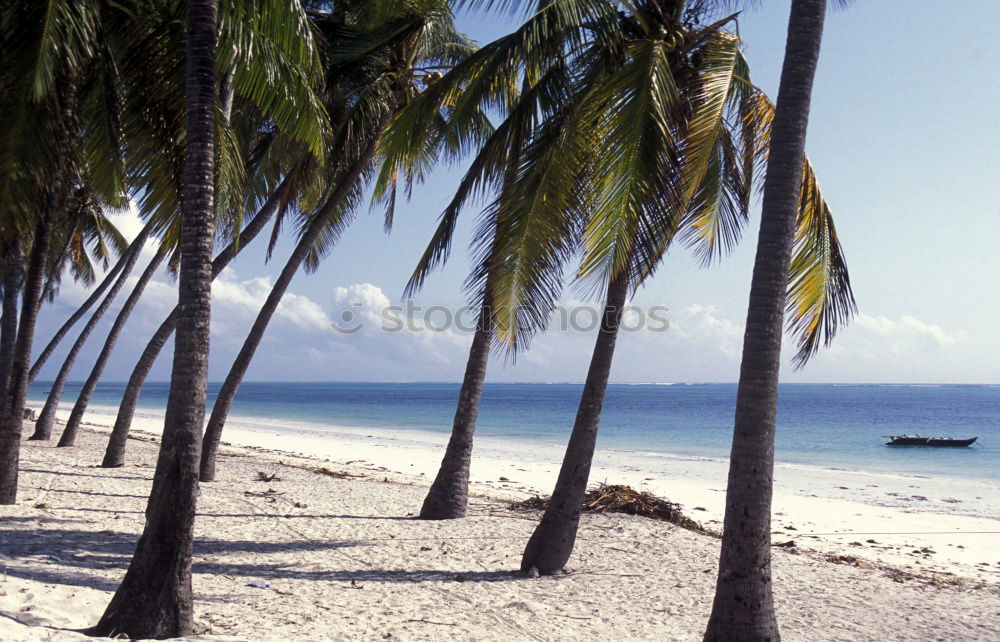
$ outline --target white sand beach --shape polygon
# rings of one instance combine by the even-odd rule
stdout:
[[[221,481],[201,486],[194,568],[197,639],[229,640],[452,639],[501,640],[655,639],[698,640],[706,622],[714,586],[718,539],[661,522],[618,514],[585,514],[573,558],[565,575],[530,580],[516,572],[521,550],[539,514],[510,511],[509,499],[527,497],[527,470],[511,473],[479,461],[468,519],[430,523],[413,519],[427,486],[426,475],[403,471],[437,463],[415,459],[413,450],[384,448],[376,441],[366,448],[309,458],[252,446],[226,447],[219,468]],[[936,528],[998,528],[994,519],[903,512],[889,507],[847,506],[778,496],[775,542],[796,541],[796,547],[774,549],[776,607],[785,640],[1000,640],[1000,587],[996,584],[997,537],[952,536],[920,555],[893,549],[889,537],[873,537],[879,544],[850,545],[833,538],[806,538],[803,533],[829,525],[822,516],[862,511],[845,523],[874,531],[913,525]],[[52,443],[25,442],[19,504],[4,509],[0,538],[4,574],[0,590],[0,640],[89,640],[73,631],[95,623],[122,576],[141,526],[158,445],[148,435],[129,441],[128,466],[110,470],[95,467],[104,446],[107,430],[90,426],[73,449],[56,449]],[[293,450],[310,446],[302,440],[232,433],[229,439],[257,440]],[[687,513],[709,523],[718,509],[714,504]],[[974,561],[994,555],[989,571]],[[256,481],[259,471],[277,477],[271,482]],[[251,586],[260,579],[268,588]]]

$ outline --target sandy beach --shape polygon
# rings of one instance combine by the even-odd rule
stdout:
[[[231,640],[448,639],[647,639],[700,640],[713,592],[718,539],[645,518],[605,514],[585,514],[568,574],[531,580],[516,572],[522,547],[539,515],[509,510],[509,500],[530,495],[510,472],[486,483],[482,476],[497,473],[478,467],[469,518],[448,523],[413,520],[427,486],[426,475],[402,470],[414,462],[406,450],[391,453],[374,442],[368,451],[309,458],[252,445],[246,434],[236,433],[247,445],[226,447],[220,466],[220,481],[201,487],[194,569],[197,639]],[[5,510],[0,533],[4,578],[0,590],[0,640],[88,640],[73,630],[95,623],[121,578],[141,527],[158,444],[146,433],[129,442],[129,463],[122,469],[95,468],[106,439],[106,429],[89,426],[74,449],[57,449],[50,443],[26,442],[23,452],[20,501]],[[835,539],[801,537],[817,514],[844,507],[789,505],[778,499],[775,542],[796,541],[796,547],[774,549],[776,609],[785,640],[1000,640],[1000,593],[994,570],[925,551],[895,564],[884,545],[838,546]],[[295,450],[305,442],[255,438]],[[991,550],[972,544],[964,548],[985,556]],[[687,510],[694,518],[711,517],[710,511]],[[259,473],[276,478],[258,482]]]

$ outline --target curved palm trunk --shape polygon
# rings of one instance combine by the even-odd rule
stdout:
[[[187,130],[182,206],[177,333],[162,441],[146,513],[145,526],[126,575],[92,634],[104,635],[126,635],[132,639],[181,637],[193,633],[193,601],[191,579],[193,533],[198,487],[197,467],[200,455],[201,433],[207,390],[212,272],[215,85],[214,76],[217,0],[188,0],[186,82]]]
[[[78,396],[57,447],[73,446],[81,422],[93,393],[126,322],[137,305],[147,285],[167,255],[166,247],[161,246],[140,277],[118,315],[105,341],[104,345],[92,370]]]
[[[14,504],[16,500],[20,444],[23,427],[23,412],[29,383],[28,376],[33,335],[45,279],[45,270],[52,229],[52,213],[57,207],[51,207],[37,222],[33,244],[25,277],[20,318],[8,386],[8,395],[3,401],[3,412],[0,427],[0,504]],[[49,189],[54,192],[60,189],[57,185]],[[57,201],[58,196],[49,198]]]
[[[111,468],[123,466],[128,434],[142,388],[159,354],[176,327],[177,319],[176,307],[161,324],[144,349],[128,380],[101,466]],[[217,255],[212,264],[212,275],[213,281],[222,272],[241,250],[249,244],[264,228],[279,205],[288,185],[286,181],[281,184],[242,231],[239,237],[231,242]]]
[[[439,471],[422,505],[419,518],[433,520],[463,518],[466,514],[468,502],[468,490],[474,431],[490,353],[492,334],[489,306],[485,302],[481,309],[476,330],[471,347],[454,419],[452,432]]]
[[[21,285],[21,274],[23,270],[20,253],[15,243],[8,247],[5,265],[2,306],[2,317],[0,317],[0,408],[6,402],[9,390],[10,373],[13,361],[17,330],[17,315],[18,309],[17,300]]]
[[[59,101],[58,126],[51,156],[53,160],[43,208],[35,223],[35,231],[24,280],[21,310],[8,385],[8,395],[2,402],[3,413],[0,417],[0,504],[12,504],[16,502],[20,445],[23,429],[23,413],[29,385],[30,361],[36,322],[46,278],[47,259],[51,244],[53,227],[58,215],[65,206],[68,161],[67,154],[70,135],[74,130],[77,89],[79,85],[79,77],[75,69],[68,69],[57,84],[56,90]]]
[[[121,256],[99,285],[92,293],[58,330],[36,359],[30,370],[29,383],[34,381],[42,367],[70,330],[104,294],[129,262],[133,254],[137,254],[145,242],[152,229],[152,222],[149,222]]]
[[[330,221],[338,206],[347,196],[355,182],[359,180],[374,155],[377,137],[373,137],[367,148],[306,229],[282,270],[257,316],[246,339],[217,395],[205,432],[200,469],[200,480],[208,482],[215,480],[216,458],[223,428],[236,394],[270,321],[291,281],[322,231]],[[379,132],[385,127],[387,116],[378,127]]]
[[[819,53],[826,0],[793,0],[763,194],[760,232],[751,287],[737,399],[718,578],[713,605],[704,640],[780,640],[773,606],[770,549],[771,507],[775,427],[784,309],[795,219],[798,206],[811,92]]]
[[[552,496],[540,522],[529,539],[522,557],[521,569],[526,572],[534,568],[542,574],[550,574],[562,569],[572,553],[578,528],[582,502],[586,489],[595,448],[600,416],[610,373],[617,336],[628,292],[628,275],[624,272],[609,282],[607,300],[575,421]]]
[[[28,440],[50,440],[56,413],[64,388],[76,359],[89,337],[120,292],[139,257],[142,246],[147,238],[144,234],[139,234],[142,238],[142,244],[136,245],[130,252],[128,259],[122,269],[118,278],[101,303],[91,316],[67,355],[51,387],[45,403],[36,423],[34,432]]]

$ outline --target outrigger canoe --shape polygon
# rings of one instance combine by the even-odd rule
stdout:
[[[885,445],[894,446],[922,446],[945,447],[964,447],[969,446],[975,442],[979,437],[974,437],[967,439],[959,439],[940,437],[922,437],[918,435],[891,435],[887,437],[891,440]]]

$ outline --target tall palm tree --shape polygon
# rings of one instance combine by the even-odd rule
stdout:
[[[666,11],[661,3],[634,6],[639,29],[625,24],[620,31],[631,36],[622,66],[588,91],[581,118],[596,135],[604,154],[597,155],[590,184],[596,186],[595,208],[588,221],[581,275],[600,274],[608,283],[608,301],[573,431],[551,501],[524,551],[521,569],[550,573],[562,568],[571,553],[595,444],[598,422],[626,286],[615,282],[637,274],[639,282],[655,269],[677,231],[707,259],[736,242],[750,203],[754,169],[767,158],[773,109],[760,92],[749,83],[749,72],[739,52],[739,39],[721,29],[730,17],[701,29],[699,8],[683,13],[680,2]],[[787,294],[779,289],[798,336],[800,364],[813,354],[824,334],[828,342],[854,306],[848,278],[829,212],[809,167],[800,154],[792,223],[799,241],[792,272],[786,272]],[[661,167],[661,179],[649,169]]]
[[[497,99],[476,86],[481,77],[502,88],[504,75],[523,68],[538,82],[524,91],[474,161],[407,290],[420,285],[427,271],[445,253],[459,205],[478,187],[504,174],[502,161],[514,146],[511,133],[539,127],[532,120],[538,117],[547,128],[532,143],[536,171],[528,173],[529,157],[517,157],[519,189],[503,188],[487,225],[478,231],[480,256],[487,257],[470,280],[496,316],[487,323],[481,314],[446,455],[421,512],[425,518],[447,518],[464,516],[475,414],[492,327],[508,328],[502,338],[510,344],[523,346],[532,327],[542,326],[560,290],[558,281],[566,249],[574,247],[574,240],[556,240],[575,231],[570,219],[589,219],[586,273],[600,272],[597,282],[611,299],[605,312],[606,328],[600,335],[574,435],[595,434],[609,366],[625,288],[637,286],[655,267],[677,230],[709,260],[736,242],[749,206],[754,169],[765,152],[771,104],[752,86],[735,38],[720,29],[729,19],[700,28],[697,7],[685,12],[684,4],[648,2],[630,6],[631,17],[624,21],[611,5],[591,4],[588,13],[567,10],[575,3],[558,0],[531,18],[517,32],[486,46],[457,67],[397,120],[387,136],[392,153],[405,160],[417,145],[431,109],[445,104],[452,114],[461,114],[463,100]],[[845,281],[835,280],[832,289],[810,293],[817,306],[802,315],[819,314],[839,294],[850,293]],[[588,467],[594,449],[592,437],[573,440],[575,457]],[[556,523],[575,534],[575,521],[549,517],[545,524]],[[622,281],[613,277],[623,264],[633,273]],[[580,174],[593,158],[610,159],[611,164],[599,164]],[[608,122],[609,132],[594,137],[594,126]],[[571,487],[582,496],[587,476]],[[569,59],[570,72],[551,60]],[[803,264],[819,273],[828,266]],[[512,221],[505,230],[496,221]],[[448,95],[461,89],[459,99]],[[566,209],[566,217],[552,215]]]
[[[0,504],[13,504],[16,500],[19,456],[23,411],[27,395],[30,360],[35,325],[44,290],[53,229],[66,201],[71,148],[70,137],[76,129],[76,110],[81,70],[69,64],[43,78],[48,82],[37,82],[30,74],[11,82],[6,73],[0,80],[5,95],[12,91],[25,91],[24,83],[34,85],[29,95],[34,104],[21,106],[31,119],[44,118],[39,129],[32,128],[34,135],[40,130],[49,136],[45,159],[34,166],[42,172],[28,176],[5,159],[0,160],[0,195],[11,196],[28,186],[19,196],[27,199],[4,202],[7,224],[16,225],[17,215],[24,215],[20,221],[34,221],[23,285],[21,312],[9,375],[8,396],[2,400],[2,414],[0,418]],[[17,212],[11,210],[32,206],[37,201],[41,211]],[[10,147],[31,147],[26,137]]]
[[[300,4],[281,0],[223,1],[220,6],[218,75],[219,82],[216,209],[220,229],[235,240],[213,261],[213,279],[263,228],[274,213],[283,211],[308,189],[309,177],[324,156],[321,142],[326,134],[325,111],[315,89],[322,71],[312,27]],[[170,223],[177,214],[181,162],[174,161],[175,172],[156,167],[165,151],[177,147],[166,142],[183,136],[183,124],[174,118],[142,120],[150,134],[131,147],[130,163],[141,170],[138,182],[144,186],[139,211]],[[172,3],[156,7],[156,15],[146,21],[160,26],[149,30],[151,35],[126,47],[126,64],[160,55],[167,73],[156,73],[135,96],[139,115],[161,113],[160,105],[176,91],[174,43],[183,38],[170,33],[175,24],[184,23],[171,13],[184,4]],[[121,465],[125,440],[142,386],[160,351],[174,331],[176,314],[169,315],[146,346],[129,379],[105,458],[105,466]],[[257,212],[241,233],[244,210]],[[163,234],[166,241],[176,242],[176,225]]]
[[[124,579],[92,633],[104,635],[125,634],[133,638],[163,638],[190,635],[193,627],[193,601],[191,583],[191,561],[198,482],[197,467],[207,385],[210,321],[213,214],[216,83],[215,79],[217,0],[187,0],[186,90],[187,134],[180,253],[178,326],[162,442],[146,514],[145,526]]]
[[[375,188],[378,195],[384,188],[384,179],[395,165],[406,166],[421,162],[420,156],[431,149],[443,157],[459,157],[470,142],[481,146],[447,208],[432,240],[407,285],[404,296],[410,296],[422,286],[430,271],[446,259],[457,217],[470,198],[481,192],[496,190],[496,199],[484,212],[476,237],[482,241],[476,249],[477,263],[465,286],[479,311],[453,421],[451,434],[440,467],[419,511],[421,519],[451,519],[464,517],[467,511],[469,472],[478,410],[495,333],[491,301],[496,280],[493,275],[497,250],[506,235],[516,234],[521,238],[531,238],[530,224],[519,229],[504,225],[498,211],[511,198],[505,187],[513,181],[522,152],[541,112],[547,109],[565,81],[564,68],[558,64],[546,69],[546,61],[557,54],[564,38],[556,37],[564,28],[565,18],[551,20],[547,34],[533,21],[514,34],[487,45],[463,60],[398,116],[387,133],[386,155],[389,159]],[[506,115],[494,131],[479,124],[480,109],[484,103]],[[540,44],[532,61],[519,62],[516,53],[533,41]],[[555,251],[553,262],[545,267],[551,272],[559,271],[567,252]],[[536,2],[540,12],[553,3],[549,0]],[[572,247],[562,236],[555,246]],[[517,73],[524,75],[518,92]]]
[[[787,41],[773,125],[772,144],[764,186],[761,222],[750,294],[737,399],[734,431],[727,488],[723,535],[715,597],[704,640],[777,640],[781,638],[773,608],[770,541],[775,426],[786,288],[790,268],[796,268],[792,255],[796,244],[795,218],[803,191],[802,169],[812,89],[819,53],[827,0],[792,0]]]
[[[347,42],[332,40],[333,64],[328,73],[328,92],[335,102],[327,108],[334,114],[348,107],[331,146],[343,155],[334,168],[331,192],[324,205],[309,218],[295,247],[273,286],[218,393],[206,429],[201,468],[201,480],[214,481],[216,456],[223,428],[239,387],[268,325],[292,279],[304,262],[314,267],[352,220],[365,184],[364,178],[371,173],[382,133],[393,114],[408,102],[435,77],[427,69],[452,64],[470,49],[467,40],[453,29],[451,12],[446,3],[439,0],[420,0],[394,7],[362,6],[357,18],[347,23],[346,30],[353,35]],[[388,203],[386,227],[391,226],[393,208],[391,196]],[[329,17],[324,22],[340,21],[342,17]],[[337,25],[336,33],[345,31],[344,25]]]

